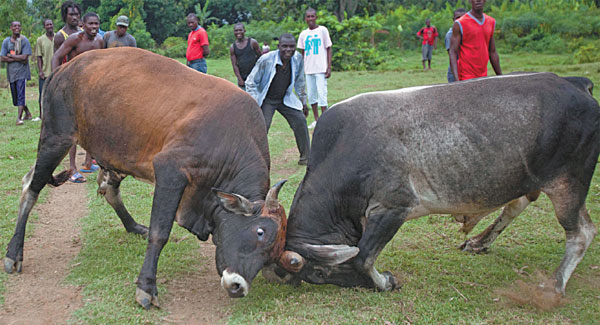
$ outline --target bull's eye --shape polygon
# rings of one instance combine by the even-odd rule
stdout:
[[[259,238],[259,239],[263,237],[264,235],[264,230],[262,228],[258,228],[257,231],[257,235]]]

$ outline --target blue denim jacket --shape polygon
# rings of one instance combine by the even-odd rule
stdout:
[[[276,64],[283,65],[279,54],[279,50],[275,50],[263,55],[259,58],[250,74],[245,81],[246,90],[257,102],[261,107],[265,98],[273,78],[276,74]],[[306,104],[305,84],[305,80],[303,64],[303,58],[300,53],[295,52],[291,59],[292,75],[292,79],[283,100],[284,105],[295,109],[302,110],[304,102]],[[296,94],[292,91],[295,90]]]

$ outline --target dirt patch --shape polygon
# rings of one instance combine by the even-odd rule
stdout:
[[[497,293],[509,299],[513,304],[522,305],[529,305],[543,311],[549,311],[567,304],[569,301],[560,294],[557,294],[554,290],[554,280],[548,277],[540,272],[535,275],[534,283],[527,283],[521,280],[517,280],[510,288],[496,290]]]
[[[79,237],[80,231],[78,220],[88,214],[87,208],[86,187],[81,184],[67,183],[60,187],[51,189],[48,199],[44,204],[37,205],[34,209],[39,217],[37,221],[29,223],[35,225],[35,229],[31,237],[26,239],[24,249],[23,274],[10,276],[6,284],[5,303],[0,312],[0,318],[3,324],[56,324],[67,323],[71,313],[82,305],[81,288],[64,284],[64,280],[69,271],[70,261],[79,253],[81,246]]]
[[[161,308],[166,310],[171,314],[161,319],[167,323],[187,324],[225,324],[230,313],[231,308],[233,301],[228,296],[225,290],[220,286],[220,278],[216,272],[215,259],[215,247],[210,239],[205,242],[200,242],[200,246],[199,253],[201,262],[198,269],[168,281],[167,286],[168,291],[161,299]]]

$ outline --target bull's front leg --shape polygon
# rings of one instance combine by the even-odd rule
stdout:
[[[156,182],[152,208],[148,241],[145,259],[140,273],[137,280],[136,301],[146,309],[149,309],[153,305],[159,307],[157,295],[156,279],[157,267],[159,256],[164,246],[167,242],[172,228],[176,212],[188,181],[184,174],[173,164],[168,161],[162,163],[160,157],[154,158],[154,166]]]
[[[375,288],[382,291],[390,291],[395,289],[398,285],[397,281],[390,271],[380,273],[375,269],[374,265],[377,258],[384,247],[393,237],[404,221],[408,213],[409,209],[389,209],[379,204],[374,204],[367,214],[367,222],[363,233],[361,239],[358,244],[360,251],[353,261],[356,269],[372,280]]]

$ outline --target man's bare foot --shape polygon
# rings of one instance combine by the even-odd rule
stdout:
[[[23,120],[18,119],[16,123],[17,127],[19,125],[23,125],[24,124]]]

